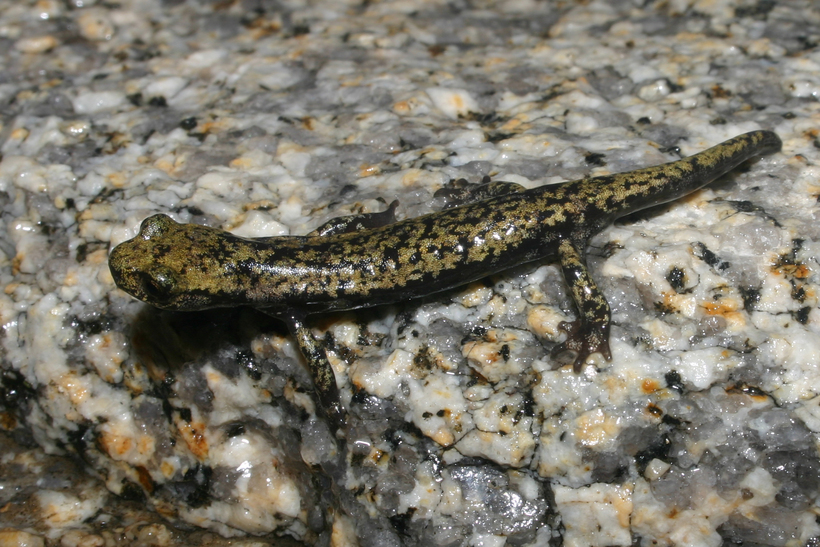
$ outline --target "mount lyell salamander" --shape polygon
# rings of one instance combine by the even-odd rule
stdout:
[[[110,254],[109,266],[117,286],[129,294],[159,308],[183,311],[220,307],[253,306],[285,321],[307,360],[320,402],[335,428],[344,425],[346,416],[326,353],[304,322],[307,315],[334,310],[346,310],[406,300],[450,289],[527,262],[556,256],[579,313],[579,320],[561,326],[568,338],[553,353],[569,350],[575,353],[574,368],[578,372],[594,352],[611,361],[609,344],[610,308],[586,268],[584,254],[588,239],[617,218],[641,209],[675,200],[703,186],[752,157],[779,151],[782,141],[771,131],[754,131],[736,137],[687,158],[654,167],[528,189],[509,182],[487,183],[466,192],[464,204],[415,218],[394,221],[395,202],[383,213],[336,218],[308,235],[245,239],[215,228],[179,223],[160,213],[144,220],[137,236],[117,246]]]

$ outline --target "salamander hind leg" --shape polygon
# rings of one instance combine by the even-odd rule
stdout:
[[[567,339],[552,350],[553,357],[569,350],[575,353],[574,370],[578,374],[585,364],[588,357],[598,352],[608,361],[612,359],[609,345],[610,311],[608,303],[591,278],[583,257],[577,246],[570,241],[564,240],[559,247],[558,255],[565,279],[570,289],[580,316],[576,321],[561,323],[560,328],[566,332]]]
[[[467,183],[466,179],[458,179],[450,186],[442,188],[435,192],[434,197],[443,198],[445,203],[444,208],[446,209],[502,195],[525,191],[524,187],[517,183],[502,181],[490,181],[489,177],[485,177],[481,184],[471,184]]]

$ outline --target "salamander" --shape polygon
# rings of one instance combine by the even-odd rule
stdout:
[[[117,246],[110,254],[109,265],[115,283],[122,291],[161,309],[187,311],[218,307],[253,306],[285,321],[308,362],[319,400],[335,429],[344,425],[346,416],[324,348],[312,335],[305,318],[315,313],[353,309],[403,301],[457,287],[521,264],[552,257],[557,259],[578,310],[578,320],[560,325],[568,337],[552,352],[574,351],[574,370],[579,373],[590,356],[597,353],[611,361],[609,342],[610,308],[589,273],[583,256],[588,239],[617,218],[641,209],[671,201],[693,192],[752,157],[779,151],[782,142],[774,132],[759,130],[740,135],[692,156],[654,167],[527,189],[510,182],[492,182],[464,192],[462,204],[415,218],[395,221],[395,202],[383,213],[336,218],[308,235],[246,239],[212,227],[179,223],[160,213],[144,220],[136,237]]]

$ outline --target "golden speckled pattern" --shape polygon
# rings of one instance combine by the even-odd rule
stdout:
[[[315,345],[306,340],[303,316],[318,312],[363,307],[404,300],[456,287],[523,263],[556,255],[581,316],[577,322],[564,326],[569,340],[555,349],[575,351],[575,369],[579,371],[590,354],[599,353],[610,360],[609,335],[610,309],[586,268],[583,254],[587,239],[620,216],[681,197],[706,184],[750,158],[779,150],[781,139],[771,131],[755,131],[736,137],[686,159],[632,172],[579,180],[521,191],[517,185],[492,183],[491,197],[427,215],[379,226],[393,220],[394,203],[382,217],[345,217],[316,231],[331,235],[287,236],[247,240],[208,226],[178,224],[163,214],[145,219],[137,236],[113,249],[108,263],[117,286],[139,299],[164,309],[189,310],[242,305],[256,306],[287,321],[311,366],[324,407],[333,402],[336,385]]]

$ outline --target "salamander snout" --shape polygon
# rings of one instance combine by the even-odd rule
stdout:
[[[156,265],[147,270],[134,262],[130,242],[126,242],[114,248],[109,257],[109,268],[116,285],[125,292],[138,299],[160,307],[165,307],[173,298],[177,284],[174,273],[168,268]]]

